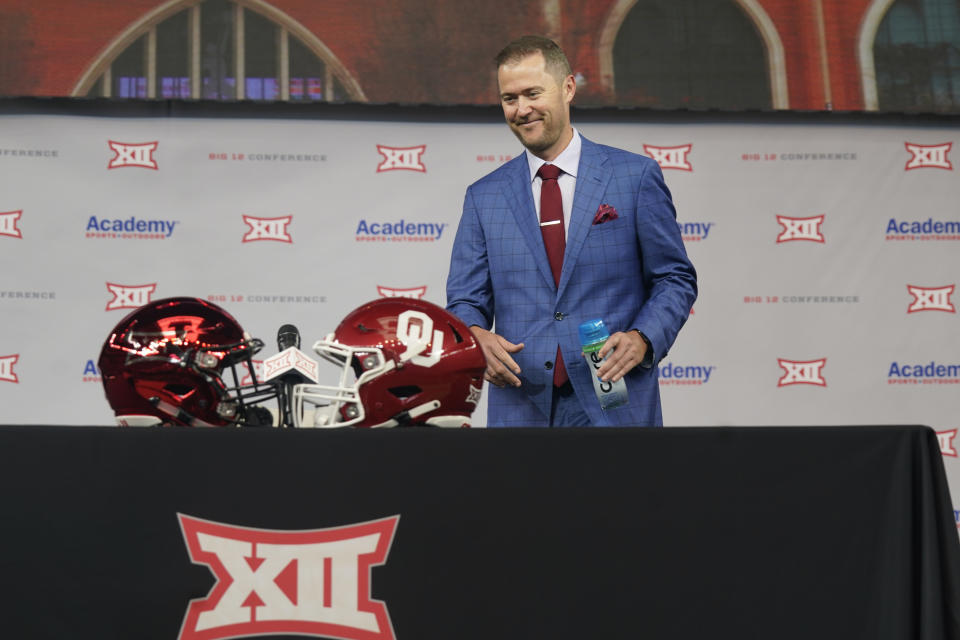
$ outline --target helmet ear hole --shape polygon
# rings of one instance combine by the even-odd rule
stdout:
[[[421,387],[414,385],[406,385],[404,386],[400,386],[388,388],[389,393],[402,400],[416,395],[422,392]]]
[[[350,366],[353,371],[355,378],[358,380],[363,373],[362,367],[356,359],[354,359]]]
[[[164,386],[164,390],[172,394],[181,398],[185,397],[195,391],[195,387],[189,385],[172,383]]]

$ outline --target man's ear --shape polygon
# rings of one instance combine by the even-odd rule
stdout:
[[[569,75],[563,80],[562,86],[564,98],[567,103],[571,103],[576,92],[576,81],[573,75]]]

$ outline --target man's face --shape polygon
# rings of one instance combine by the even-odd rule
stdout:
[[[572,136],[570,122],[569,107],[574,95],[576,86],[572,76],[568,76],[560,82],[546,68],[543,56],[539,52],[525,57],[518,61],[500,66],[498,70],[498,80],[501,104],[508,125],[523,145],[535,155],[548,161],[553,159],[566,147]]]

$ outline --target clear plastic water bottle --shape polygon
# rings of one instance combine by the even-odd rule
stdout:
[[[596,374],[602,363],[606,358],[600,359],[599,351],[609,337],[609,333],[602,319],[595,319],[579,324],[579,335],[583,353],[592,374],[591,376],[596,394],[602,409],[606,410],[628,404],[628,394],[624,378],[622,378],[616,382],[611,381],[603,382]]]

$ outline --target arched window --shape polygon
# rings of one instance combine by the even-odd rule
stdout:
[[[670,108],[713,108],[734,109],[767,108],[773,106],[766,48],[762,36],[739,4],[733,0],[638,0],[624,17],[612,49],[612,69],[617,100],[621,104]]]
[[[334,55],[318,40],[297,23],[261,0],[207,0],[196,2],[185,1],[168,3],[119,36],[103,55],[90,67],[75,89],[73,94],[94,97],[234,100],[239,99],[299,101],[366,101],[363,91]]]
[[[960,0],[897,0],[889,9],[878,27],[873,45],[878,108],[887,111],[960,111]]]

